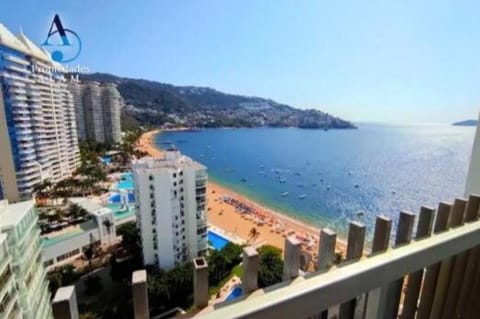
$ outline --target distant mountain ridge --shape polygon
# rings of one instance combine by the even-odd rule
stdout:
[[[461,121],[453,123],[452,125],[457,126],[476,126],[478,123],[478,121],[473,119],[468,119],[470,120]]]
[[[156,125],[169,124],[173,126],[208,127],[257,127],[261,126],[280,127],[291,127],[322,129],[355,129],[355,125],[350,122],[315,109],[302,110],[264,98],[229,94],[221,92],[211,88],[190,86],[179,86],[141,79],[125,78],[103,73],[94,73],[92,74],[80,74],[80,79],[84,80],[116,83],[120,92],[127,104],[123,115],[137,121],[141,124]]]

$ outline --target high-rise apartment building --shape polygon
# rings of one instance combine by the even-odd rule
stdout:
[[[69,88],[74,97],[78,134],[80,140],[91,140],[102,143],[117,143],[121,141],[120,112],[123,101],[121,96],[115,85],[111,83],[87,82],[82,83],[70,83]]]
[[[132,163],[135,188],[137,227],[141,236],[144,263],[156,265],[161,268],[168,269],[206,253],[207,248],[206,194],[207,172],[206,167],[181,154],[176,150],[165,151],[163,158],[143,158]]]
[[[0,150],[0,199],[7,198],[12,202],[31,197],[34,185],[45,179],[49,179],[54,182],[70,176],[72,171],[76,169],[80,162],[74,107],[72,97],[67,88],[67,82],[62,73],[62,66],[52,61],[49,54],[38,47],[24,35],[14,36],[7,28],[0,24]]]
[[[0,234],[0,312],[7,318],[19,318],[20,312],[20,306],[18,298],[18,293],[15,284],[14,275],[12,270],[11,261],[8,251],[7,243],[6,238],[8,237],[4,234]]]
[[[4,199],[0,204],[0,315],[4,318],[43,319],[52,318],[52,312],[50,304],[50,296],[46,274],[42,261],[40,241],[40,231],[37,224],[38,217],[34,209],[34,204],[32,200],[10,204]]]

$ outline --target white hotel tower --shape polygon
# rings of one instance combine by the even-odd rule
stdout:
[[[46,273],[42,260],[42,256],[40,240],[40,230],[37,224],[38,218],[32,200],[11,204],[4,200],[0,202],[0,318],[47,319],[53,318],[50,303],[50,295]]]
[[[73,82],[69,83],[69,89],[73,95],[76,114],[78,137],[81,140],[90,140],[102,143],[119,143],[121,140],[121,114],[121,108],[123,104],[123,100],[114,83],[102,83],[91,81],[87,82],[77,83]]]
[[[207,249],[206,194],[207,171],[206,167],[181,154],[176,150],[165,151],[163,158],[143,158],[133,163],[133,174],[134,178],[137,222],[137,227],[141,235],[144,263],[156,265],[164,269],[170,269],[176,265],[190,260],[206,253]]]
[[[47,52],[39,48],[30,40],[21,33],[17,38],[4,26],[0,23],[0,182],[0,199],[5,198],[12,202],[30,198],[34,185],[45,179],[49,179],[54,182],[70,176],[72,171],[78,167],[80,161],[73,101],[62,72],[61,65],[53,62]]]

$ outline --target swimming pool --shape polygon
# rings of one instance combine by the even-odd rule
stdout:
[[[134,188],[133,183],[132,181],[124,180],[126,181],[122,181],[118,182],[117,186],[118,187],[116,188],[120,190],[125,189],[129,190]]]
[[[119,190],[125,189],[130,190],[134,188],[133,177],[132,173],[130,172],[125,173],[121,174],[121,178],[119,182],[117,183],[116,188]]]
[[[215,250],[220,250],[224,247],[229,243],[229,242],[230,241],[214,232],[210,231],[208,231],[208,239],[209,243],[213,246]]]
[[[232,290],[225,300],[226,302],[234,300],[238,298],[242,295],[242,289],[239,285]]]
[[[108,198],[108,202],[111,203],[121,203],[121,195],[118,193],[111,193],[109,197]],[[128,195],[128,203],[134,203],[135,201],[135,199],[134,194],[129,192]]]

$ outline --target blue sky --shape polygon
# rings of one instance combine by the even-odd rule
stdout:
[[[16,33],[21,25],[25,34],[39,44],[44,41],[54,14],[59,13],[65,26],[77,32],[82,39],[83,49],[79,58],[75,61],[96,71],[181,85],[209,86],[225,92],[266,97],[301,108],[317,108],[353,121],[398,122],[448,122],[476,117],[480,109],[480,1],[352,1],[210,0],[159,1],[53,0],[44,1],[0,0],[0,22]]]

